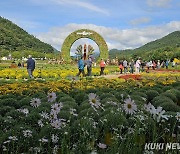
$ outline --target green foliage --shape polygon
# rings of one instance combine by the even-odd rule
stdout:
[[[156,106],[156,107],[160,106],[164,103],[167,102],[172,104],[176,104],[168,97],[163,95],[160,95],[156,97],[152,100],[152,104]]]
[[[114,58],[117,57],[122,60],[122,59],[127,58],[125,59],[130,59],[132,58],[136,60],[139,56],[140,57],[144,60],[148,61],[153,59],[154,60],[163,60],[176,58],[180,58],[180,43],[179,45],[180,39],[180,31],[176,31],[162,38],[148,43],[140,47],[133,50],[121,50],[113,49],[109,51],[110,57],[110,58]]]
[[[153,90],[148,90],[146,93],[148,101],[149,102],[150,101],[155,97],[159,95],[159,93],[157,91]]]
[[[169,102],[165,102],[161,104],[161,107],[166,111],[180,112],[180,107],[173,103]]]
[[[75,54],[79,56],[82,56],[83,55],[82,50],[82,45],[79,45],[76,49],[77,52]]]
[[[166,96],[172,100],[173,100],[174,103],[177,103],[177,99],[175,95],[176,94],[174,94],[170,92],[166,91],[166,92],[162,94],[162,95]]]
[[[0,51],[6,51],[7,54],[7,51],[21,51],[28,50],[42,52],[50,53],[54,52],[54,48],[48,44],[42,42],[34,36],[29,34],[21,28],[19,27],[15,24],[8,20],[1,17],[0,18]],[[12,54],[16,54],[18,58],[20,56],[21,52],[16,52]]]
[[[70,49],[73,43],[77,40],[81,38],[87,38],[91,39],[95,41],[99,47],[100,52],[100,56],[98,60],[99,62],[101,58],[105,58],[103,59],[107,60],[109,56],[108,53],[108,47],[104,39],[99,34],[94,31],[86,29],[81,29],[79,30],[78,30],[74,32],[73,32],[69,35],[67,37],[64,41],[61,49],[61,55],[65,61],[69,62],[71,61],[70,54]],[[90,33],[92,34],[90,35],[83,35],[83,32]]]

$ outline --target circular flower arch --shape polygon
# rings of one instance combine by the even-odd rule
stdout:
[[[96,43],[99,47],[100,53],[100,57],[99,55],[98,61],[102,58],[106,60],[108,59],[108,47],[105,41],[101,35],[96,32],[92,30],[86,29],[81,29],[73,32],[69,35],[67,37],[63,43],[61,50],[61,55],[63,59],[67,62],[70,62],[71,61],[70,52],[71,47],[76,40],[83,38],[88,38],[96,42]]]

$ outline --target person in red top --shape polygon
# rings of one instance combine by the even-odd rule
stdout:
[[[100,66],[101,72],[100,70],[100,75],[103,75],[104,74],[104,70],[106,65],[104,59],[103,61],[103,57],[100,62]]]
[[[123,63],[121,61],[119,65],[120,73],[121,75],[123,70],[124,66],[123,68]]]

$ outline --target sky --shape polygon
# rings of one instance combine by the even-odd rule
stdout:
[[[100,34],[106,41],[109,49],[115,48],[120,50],[137,48],[149,42],[160,38],[174,31],[180,30],[180,0],[0,0],[0,16],[10,20],[22,28],[29,33],[35,36],[42,41],[50,44],[58,50],[60,50],[64,40],[68,35],[78,29],[85,28],[93,30]],[[76,48],[76,45],[83,43],[91,44],[94,46],[96,43],[88,39],[80,39],[78,43],[73,44],[72,48]],[[98,48],[96,45],[94,48]]]

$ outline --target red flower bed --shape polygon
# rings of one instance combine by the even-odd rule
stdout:
[[[129,74],[125,75],[119,76],[119,78],[122,78],[126,80],[130,78],[136,80],[140,80],[141,79],[141,75],[137,74]]]

